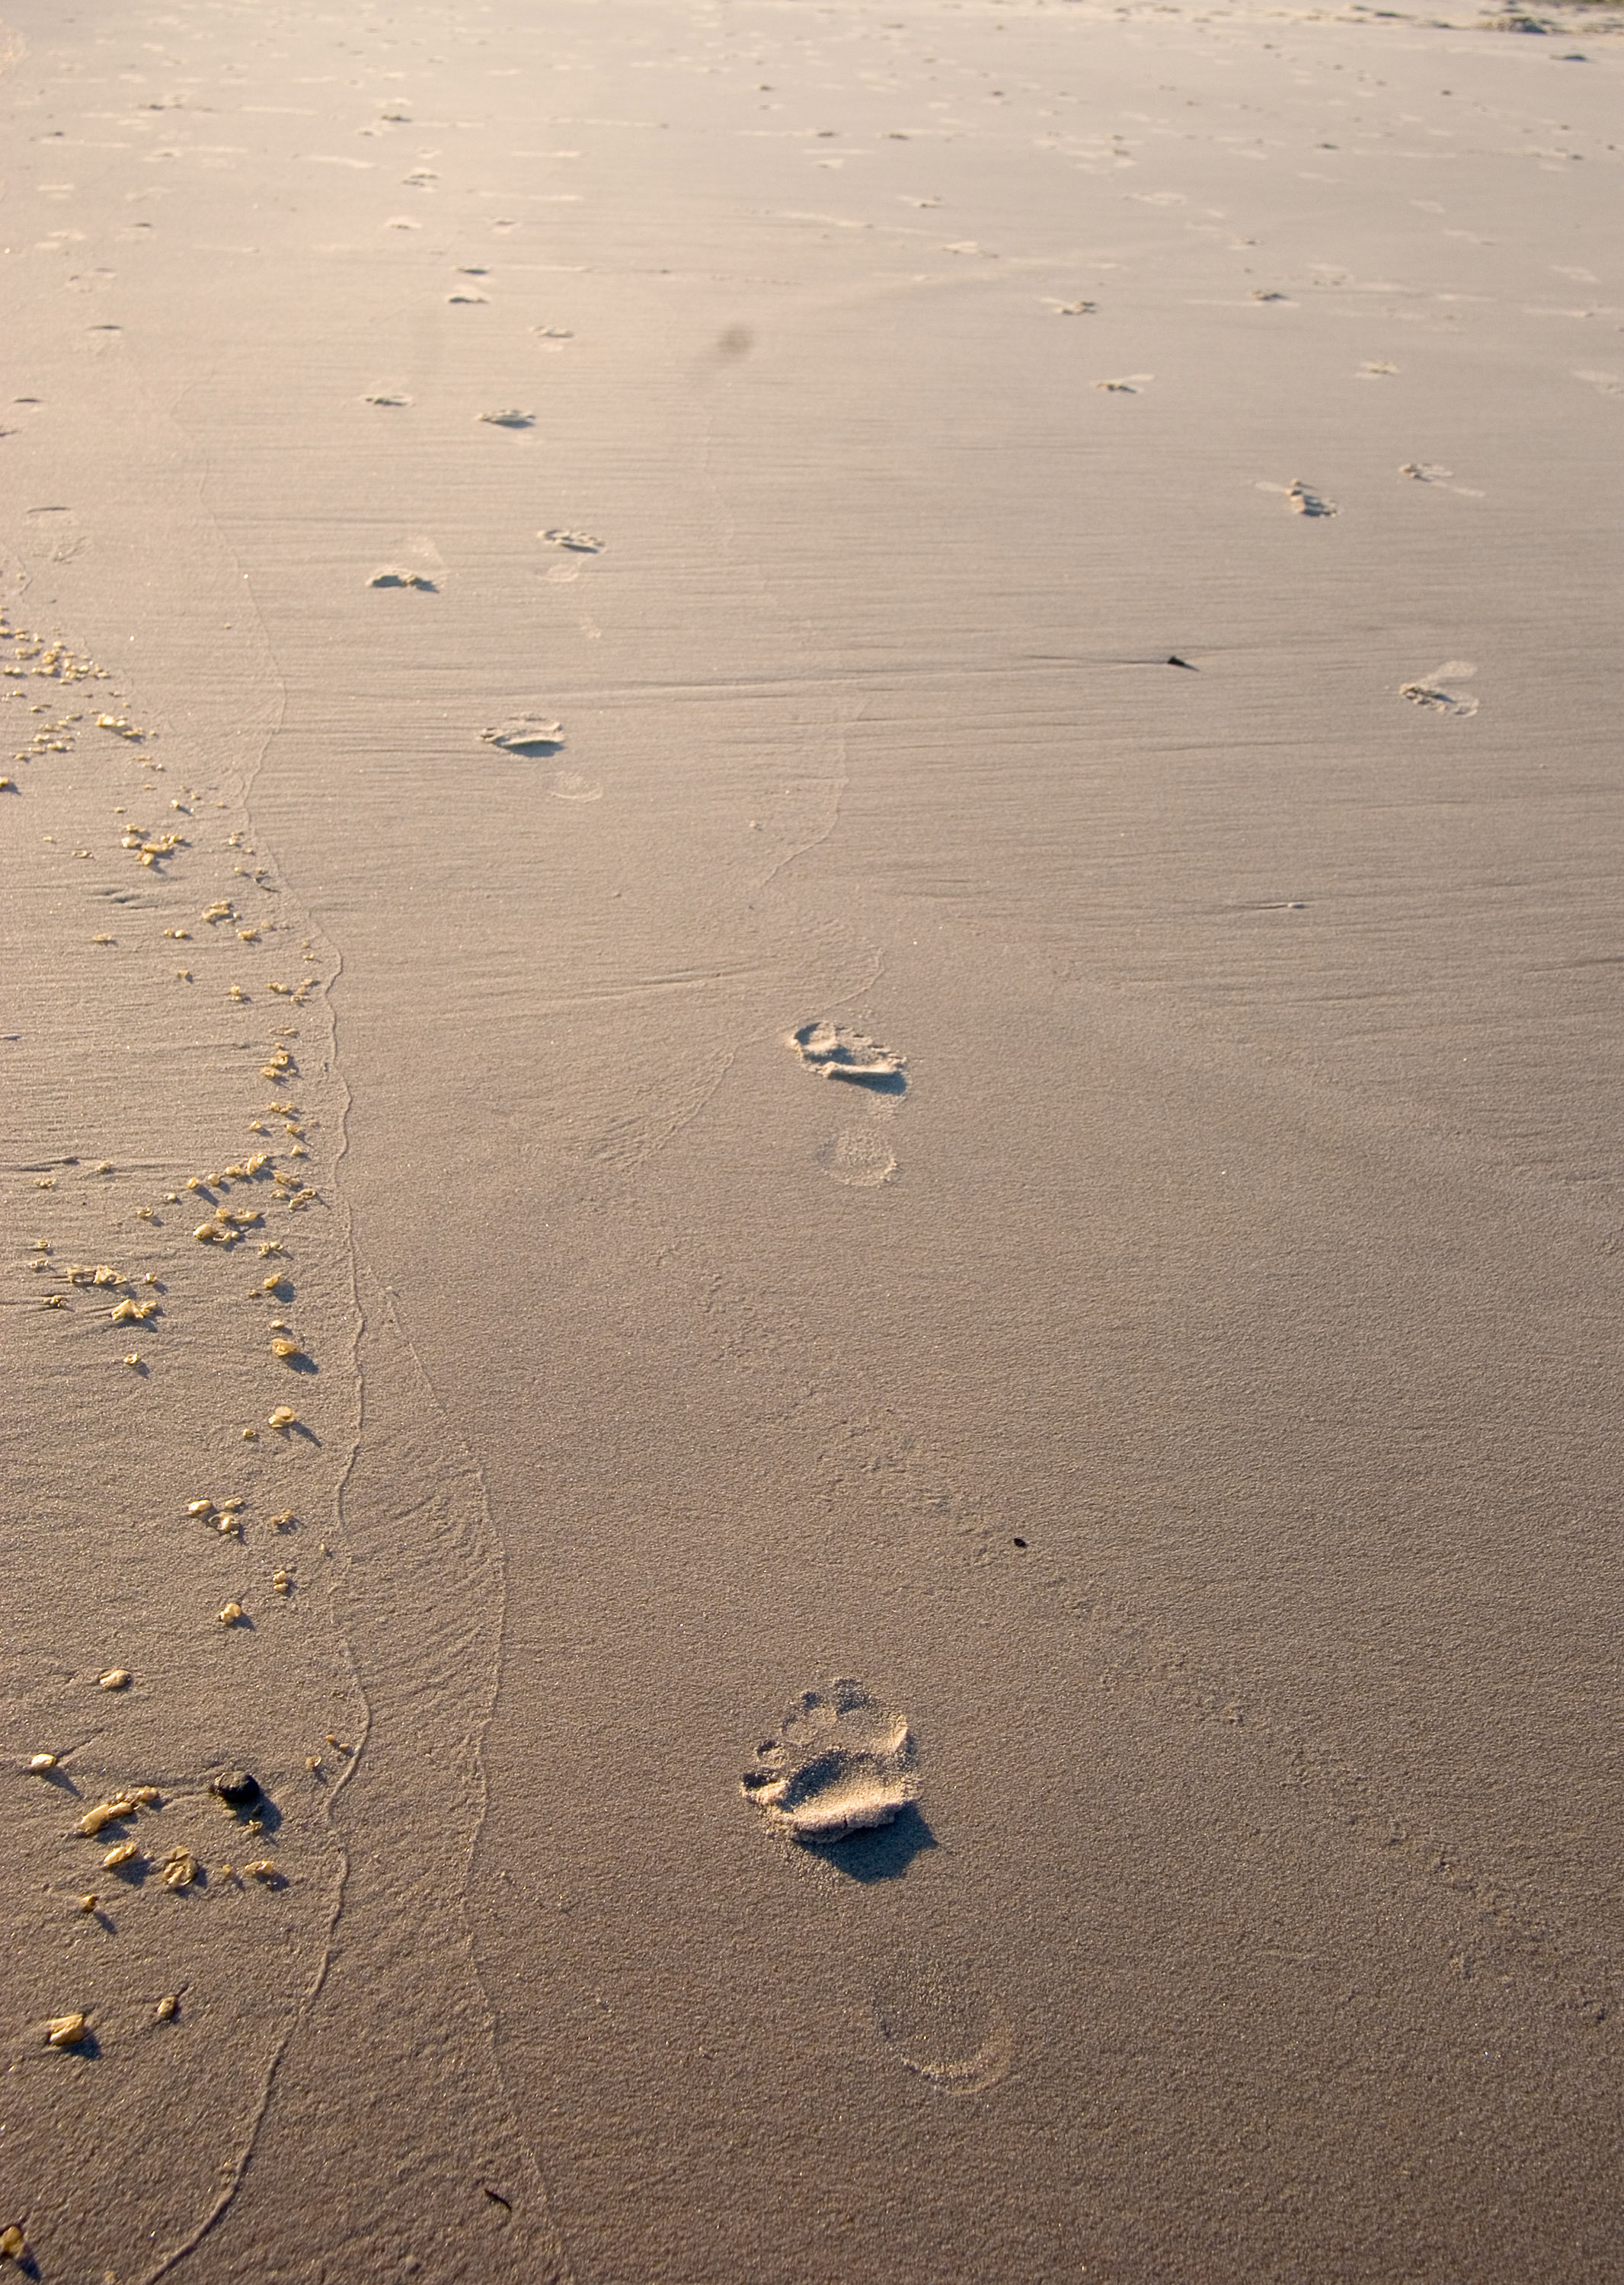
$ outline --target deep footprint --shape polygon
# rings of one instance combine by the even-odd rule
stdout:
[[[905,1057],[861,1035],[821,1020],[804,1025],[788,1035],[786,1042],[809,1068],[817,1069],[824,1078],[838,1080],[892,1095],[906,1092]]]
[[[804,1691],[788,1712],[776,1738],[758,1746],[754,1763],[741,1777],[741,1789],[774,1828],[805,1844],[827,1843],[890,1823],[917,1795],[916,1750],[906,1717],[875,1699],[854,1679],[836,1679],[825,1689]]]
[[[560,751],[564,742],[561,723],[535,716],[522,716],[481,731],[481,739],[504,751],[522,757],[550,756]]]

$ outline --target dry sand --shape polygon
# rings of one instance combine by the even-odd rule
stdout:
[[[6,0],[4,51],[4,985],[6,2051],[0,2203],[42,2278],[911,2285],[916,2281],[1609,2281],[1620,2265],[1620,645],[1623,377],[1619,11],[1449,21],[1394,12],[911,4],[252,5]],[[233,1810],[208,1786],[237,1766],[265,1792]]]

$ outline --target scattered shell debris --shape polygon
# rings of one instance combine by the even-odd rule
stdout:
[[[77,2046],[84,2038],[89,2028],[88,2017],[82,2013],[75,2012],[50,2020],[47,2026],[46,2044],[59,2049],[67,2049]]]
[[[0,2230],[0,2258],[22,2262],[27,2257],[28,2250],[26,2237],[20,2226],[13,2224]]]
[[[189,1850],[182,1847],[171,1850],[164,1859],[161,1876],[163,1885],[168,1888],[178,1891],[191,1886],[197,1879],[201,1868],[198,1861]]]
[[[31,1755],[27,1765],[29,1773],[45,1774],[58,1766],[58,1756],[51,1753],[43,1753]]]
[[[104,1672],[98,1678],[98,1686],[105,1691],[116,1692],[126,1688],[131,1681],[129,1670],[115,1668]]]
[[[298,1416],[290,1407],[278,1406],[269,1417],[269,1425],[274,1429],[284,1431],[299,1425]]]
[[[169,1994],[161,1998],[157,2004],[155,2013],[157,2021],[165,2022],[173,2020],[178,2012],[179,2001],[177,1995]]]
[[[238,1625],[245,1616],[243,1606],[236,1600],[227,1602],[217,1614],[218,1622],[228,1629]]]

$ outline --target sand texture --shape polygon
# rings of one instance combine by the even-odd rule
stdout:
[[[0,2259],[54,2285],[1598,2285],[1619,2275],[1620,1232],[1624,10],[1602,4],[1499,12],[647,0],[312,10],[274,0],[0,0],[0,1549],[5,1573]]]

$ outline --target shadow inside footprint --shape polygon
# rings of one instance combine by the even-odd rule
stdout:
[[[886,1826],[859,1832],[838,1841],[803,1842],[803,1846],[842,1873],[863,1885],[903,1877],[916,1855],[938,1846],[931,1828],[915,1804],[909,1802]]]

